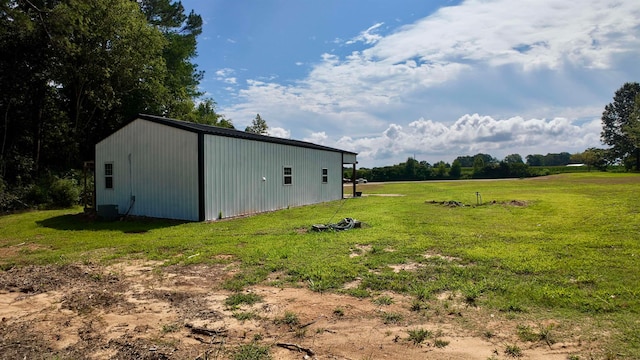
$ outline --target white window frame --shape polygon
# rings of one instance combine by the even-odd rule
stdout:
[[[104,165],[104,173],[105,185],[105,189],[112,190],[114,189],[113,173],[114,167],[114,163],[112,162],[105,162]]]
[[[283,169],[283,185],[288,186],[294,185],[293,184],[293,167],[291,166],[284,166]]]

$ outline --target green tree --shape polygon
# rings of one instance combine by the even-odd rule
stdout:
[[[485,162],[484,157],[480,154],[479,154],[474,157],[473,170],[474,175],[479,175],[482,173],[485,166]]]
[[[191,114],[184,119],[190,121],[197,123],[227,128],[235,129],[235,128],[231,120],[227,119],[223,115],[216,112],[216,103],[212,98],[208,98],[203,101],[199,103],[197,107],[193,110]]]
[[[634,139],[634,135],[638,119],[633,116],[634,110],[636,106],[636,98],[640,92],[640,84],[636,82],[628,82],[616,91],[612,102],[606,106],[601,119],[603,125],[603,129],[601,133],[601,139],[604,144],[611,146],[611,155],[616,159],[620,159],[624,160],[628,158],[635,157],[635,166],[636,170],[640,170],[640,149]]]
[[[504,159],[504,163],[505,162],[508,164],[524,163],[523,159],[522,159],[521,155],[517,154],[509,154],[511,155],[507,155]]]
[[[526,156],[526,164],[530,166],[544,166],[544,156],[540,154],[532,154]]]
[[[192,11],[187,15],[181,1],[171,3],[170,0],[139,0],[137,2],[148,22],[162,33],[166,41],[162,51],[162,55],[167,70],[163,79],[163,84],[167,89],[169,94],[158,114],[179,118],[188,118],[194,107],[193,99],[201,95],[198,90],[198,86],[203,77],[203,72],[197,70],[197,66],[192,62],[197,54],[197,36],[201,35],[203,22],[201,16],[196,14]]]
[[[252,121],[251,125],[246,127],[245,131],[248,132],[259,134],[267,134],[268,128],[268,126],[266,122],[260,115],[261,114],[257,114],[255,118]]]
[[[460,178],[462,173],[462,167],[460,161],[456,160],[454,160],[451,166],[451,168],[449,172],[450,177],[456,179]]]

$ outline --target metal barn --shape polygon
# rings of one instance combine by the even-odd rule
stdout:
[[[203,221],[268,211],[341,199],[343,195],[343,164],[352,164],[355,171],[356,153],[300,141],[273,137],[142,114],[96,145],[95,170],[96,207],[99,212],[198,221]]]

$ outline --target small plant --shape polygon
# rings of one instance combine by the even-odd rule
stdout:
[[[344,310],[340,307],[338,307],[333,310],[333,315],[337,317],[343,317],[345,315]]]
[[[232,307],[236,307],[242,304],[252,305],[258,302],[262,301],[262,297],[256,294],[250,293],[237,293],[228,297],[225,301],[225,305]]]
[[[428,305],[425,303],[419,300],[415,299],[416,300],[413,300],[410,306],[410,310],[416,312],[418,312],[424,309],[428,309]]]
[[[408,330],[407,332],[409,336],[408,335],[408,340],[413,342],[415,346],[416,345],[419,345],[432,335],[432,332],[428,330],[420,328],[421,329],[416,329]]]
[[[165,333],[173,333],[178,331],[179,330],[179,326],[176,324],[166,324],[162,326],[162,332]]]
[[[404,317],[400,314],[396,313],[385,313],[387,312],[383,313],[382,317],[384,324],[396,324],[402,321]]]
[[[488,330],[486,330],[483,334],[485,338],[490,339],[494,337],[495,335],[492,331]]]
[[[260,317],[254,312],[234,312],[232,316],[236,319],[242,322],[253,319],[257,319]]]
[[[252,344],[240,345],[238,348],[233,354],[232,357],[233,360],[267,360],[271,359],[269,351],[269,346],[261,346],[255,343],[250,343]]]
[[[567,358],[567,360],[580,360],[580,357],[577,355],[569,355]]]
[[[443,348],[449,345],[450,342],[445,340],[439,339],[435,339],[434,342],[434,346],[438,348]]]
[[[504,351],[505,355],[516,358],[521,357],[522,357],[523,354],[521,348],[514,344],[511,345],[507,345]]]
[[[253,340],[257,342],[258,341],[262,340],[263,339],[263,335],[260,333],[256,333],[255,335],[254,333]]]
[[[393,304],[394,300],[389,296],[384,295],[377,298],[372,301],[375,304],[379,306],[389,305]]]
[[[292,327],[300,324],[299,318],[298,318],[297,314],[294,313],[287,310],[283,316],[283,317],[274,319],[274,323],[277,325],[284,324],[288,325]]]
[[[540,326],[539,335],[539,339],[544,342],[549,346],[553,345],[555,343],[555,339],[551,331],[553,328],[553,324],[551,324],[547,326]]]
[[[295,330],[295,332],[294,337],[298,339],[302,339],[306,337],[306,328],[299,328]]]
[[[520,340],[528,342],[534,342],[538,340],[539,340],[539,335],[535,333],[531,327],[527,325],[518,325],[517,328],[517,333]]]

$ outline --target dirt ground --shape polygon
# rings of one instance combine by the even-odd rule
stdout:
[[[340,294],[312,292],[303,286],[282,288],[268,285],[276,282],[281,274],[273,274],[265,284],[244,290],[262,297],[261,302],[232,309],[225,305],[225,300],[234,293],[222,289],[222,283],[236,272],[238,264],[216,265],[164,266],[157,262],[130,261],[108,266],[77,264],[61,266],[31,266],[0,272],[0,359],[229,359],[239,352],[240,346],[253,343],[268,348],[273,359],[509,359],[518,355],[507,350],[511,345],[520,348],[522,359],[566,359],[572,354],[583,352],[588,345],[566,325],[549,323],[564,334],[559,342],[521,341],[516,334],[516,326],[522,323],[503,314],[493,314],[480,308],[466,305],[452,294],[444,294],[426,311],[412,311],[412,298],[391,293],[377,294],[385,303]],[[423,341],[413,341],[409,333],[428,329],[431,335]],[[285,322],[287,315],[295,314],[297,322]],[[238,320],[239,314],[252,314],[250,319]],[[541,324],[531,323],[533,329]]]

